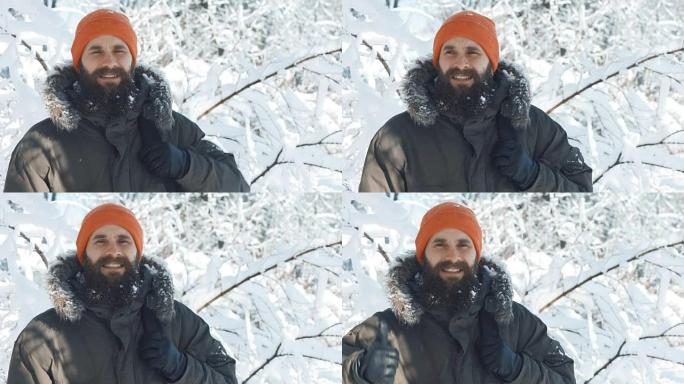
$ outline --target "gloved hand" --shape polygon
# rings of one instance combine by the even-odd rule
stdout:
[[[156,370],[169,381],[177,381],[185,372],[187,365],[187,356],[178,350],[172,340],[163,333],[162,325],[152,311],[146,307],[141,310],[144,332],[139,343],[139,349],[140,357],[152,368]]]
[[[187,150],[181,149],[172,144],[163,141],[154,122],[146,118],[141,114],[138,119],[138,128],[141,135],[143,144],[139,154],[139,158],[152,173],[162,178],[174,180],[177,180],[186,175],[190,167],[190,156]]]
[[[494,318],[493,314],[483,309],[479,314],[479,321],[480,333],[479,338],[476,343],[476,348],[479,354],[481,364],[489,371],[505,382],[509,382],[515,380],[522,370],[523,362],[522,356],[511,349],[503,340],[500,335],[498,326]]]
[[[509,119],[505,118],[499,114],[496,119],[498,138],[497,142],[493,149],[492,154],[493,163],[502,174],[510,179],[522,190],[528,189],[533,184],[537,177],[539,172],[539,164],[531,158],[526,147],[522,141],[520,134],[512,125]]]
[[[365,352],[361,375],[372,384],[392,384],[394,379],[399,362],[399,352],[389,344],[388,337],[388,326],[384,320],[380,319],[378,327],[378,331],[375,341],[370,345],[369,349]]]

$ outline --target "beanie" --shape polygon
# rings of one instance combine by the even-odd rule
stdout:
[[[106,35],[114,36],[124,41],[130,50],[132,57],[132,65],[135,65],[137,54],[137,37],[128,19],[124,14],[108,9],[99,9],[85,16],[78,24],[71,49],[73,64],[76,71],[80,71],[80,64],[82,53],[89,42],[99,36]]]
[[[110,224],[117,225],[125,229],[131,234],[138,252],[138,260],[142,259],[143,239],[143,231],[138,221],[132,212],[128,209],[122,206],[115,204],[103,204],[91,210],[83,219],[76,241],[76,254],[80,263],[84,264],[85,250],[92,233],[102,226]]]
[[[438,232],[444,229],[449,228],[461,230],[469,236],[474,245],[477,259],[481,257],[482,241],[482,232],[474,212],[468,208],[460,204],[452,202],[447,202],[436,205],[425,213],[422,219],[419,231],[416,237],[415,243],[416,249],[416,256],[419,263],[423,265],[425,249],[430,239]]]
[[[434,39],[433,48],[433,64],[437,69],[439,66],[439,58],[442,47],[445,42],[455,37],[463,37],[472,40],[482,47],[490,61],[493,71],[496,71],[499,61],[499,45],[496,34],[495,24],[491,19],[471,11],[462,11],[451,16],[444,22],[436,34]]]

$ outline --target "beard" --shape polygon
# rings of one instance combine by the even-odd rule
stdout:
[[[115,117],[123,115],[126,111],[130,109],[136,90],[134,82],[130,74],[123,69],[118,67],[112,68],[100,68],[90,73],[81,66],[78,79],[80,87],[78,89],[80,97],[78,101],[80,110],[87,113],[98,112],[104,113],[106,117]],[[98,77],[103,75],[114,74],[119,76],[120,80],[118,84],[102,85],[97,82]]]
[[[140,275],[138,261],[131,262],[125,257],[104,256],[94,263],[86,255],[84,263],[84,285],[86,289],[86,295],[89,302],[95,304],[106,304],[115,309],[121,308],[128,305],[134,301],[136,294],[142,286],[142,281]],[[102,266],[111,262],[123,263],[124,271],[121,275],[115,275],[109,276],[102,273]]]
[[[444,261],[437,263],[433,268],[425,259],[422,272],[422,290],[420,290],[420,299],[425,306],[429,309],[444,309],[453,312],[458,313],[466,311],[473,303],[475,298],[481,287],[477,274],[478,265],[476,260],[472,268],[464,261],[451,262],[449,261]],[[463,270],[463,276],[460,278],[454,278],[444,279],[439,275],[439,271],[446,267],[457,267]]]
[[[435,95],[437,102],[438,109],[443,113],[449,113],[466,118],[472,117],[482,114],[490,104],[496,90],[496,85],[490,63],[482,76],[475,69],[471,68],[463,70],[456,68],[452,68],[443,73],[440,68],[435,84]],[[450,78],[457,75],[464,75],[472,77],[474,83],[470,86],[455,86],[451,84]]]

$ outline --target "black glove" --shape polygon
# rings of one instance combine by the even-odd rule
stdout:
[[[502,174],[510,179],[522,190],[528,189],[533,184],[537,177],[539,172],[539,164],[530,157],[526,147],[522,141],[519,132],[511,124],[509,119],[505,118],[499,114],[496,119],[498,140],[492,152],[493,163]]]
[[[365,352],[361,375],[369,382],[375,384],[392,384],[394,379],[399,362],[399,352],[389,344],[388,337],[388,327],[384,319],[379,319],[378,331],[375,341],[370,345],[369,349]]]
[[[481,364],[489,371],[503,381],[508,382],[515,380],[519,375],[523,365],[523,360],[521,356],[510,348],[502,339],[500,335],[498,326],[492,314],[482,309],[479,314],[480,335],[476,345],[479,355]]]
[[[139,158],[152,173],[162,178],[176,180],[181,178],[186,175],[190,167],[190,156],[187,150],[181,149],[172,144],[163,141],[154,122],[142,116],[142,113],[138,119],[138,126],[142,139],[142,147],[139,153]]]
[[[187,356],[178,350],[172,340],[163,333],[162,325],[151,310],[146,307],[142,308],[142,320],[144,333],[140,340],[139,347],[140,357],[152,368],[156,370],[169,381],[177,381],[185,372],[187,365]]]

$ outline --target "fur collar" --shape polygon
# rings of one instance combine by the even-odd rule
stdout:
[[[48,75],[43,93],[43,98],[47,108],[50,118],[57,128],[69,132],[77,129],[82,117],[81,113],[75,105],[74,100],[79,96],[76,90],[78,86],[78,74],[70,61],[64,64],[56,66]],[[173,125],[171,93],[168,84],[161,73],[141,64],[137,64],[132,74],[136,87],[135,100],[132,101],[132,108],[140,110],[144,117],[156,122],[161,134],[165,136],[166,131],[170,131]],[[145,101],[152,101],[145,104],[145,108],[141,107]]]
[[[417,325],[426,309],[419,303],[411,283],[415,280],[418,273],[423,268],[416,260],[415,253],[396,259],[396,264],[390,268],[387,280],[387,291],[392,310],[399,322],[407,326]],[[497,322],[505,325],[513,319],[512,304],[512,288],[509,275],[502,266],[483,256],[480,260],[480,281],[484,284],[476,299],[476,303],[481,303],[486,310],[493,313]]]
[[[415,66],[408,71],[401,86],[401,95],[407,106],[407,110],[412,119],[418,126],[427,127],[434,125],[437,120],[439,113],[433,95],[434,81],[439,74],[432,63],[432,58],[417,61]],[[497,93],[503,89],[505,93],[504,99],[499,108],[500,113],[511,120],[512,125],[518,129],[524,129],[529,121],[530,97],[529,83],[521,68],[505,60],[501,60],[494,75],[494,79],[498,85]]]
[[[59,257],[49,268],[46,284],[48,292],[58,316],[62,319],[71,322],[78,322],[86,311],[86,305],[76,292],[73,285],[74,281],[82,271],[82,267],[74,252]],[[174,289],[171,275],[158,260],[145,256],[142,261],[141,266],[144,281],[150,280],[149,290],[145,298],[145,305],[153,311],[162,323],[167,323],[174,317]]]

